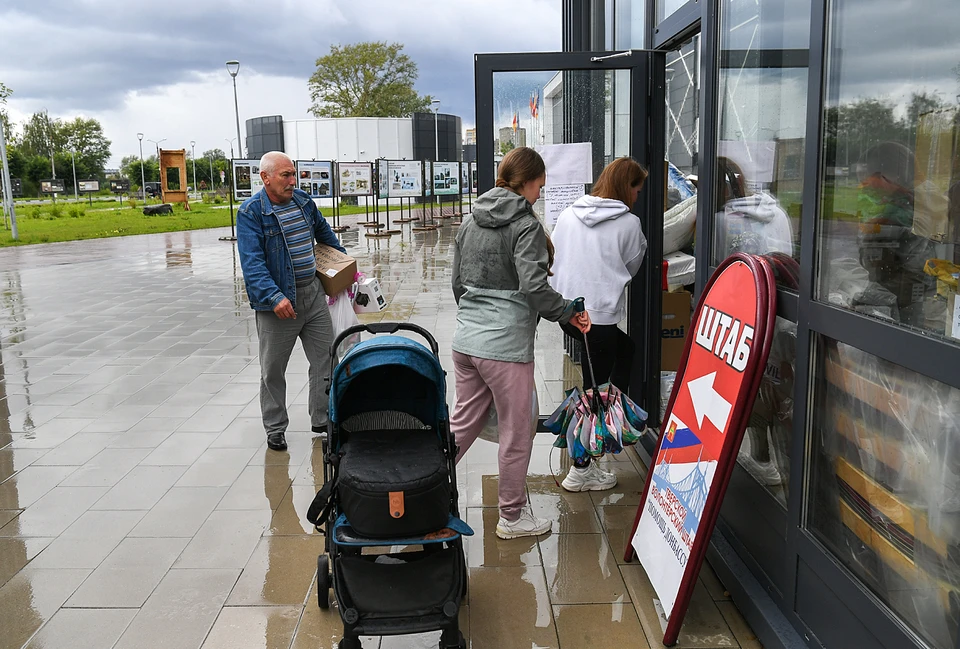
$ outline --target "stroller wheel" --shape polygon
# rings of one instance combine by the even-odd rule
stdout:
[[[329,569],[329,560],[327,555],[323,554],[318,556],[317,584],[318,586],[318,604],[320,608],[325,610],[330,608],[329,594],[331,583],[331,577]]]

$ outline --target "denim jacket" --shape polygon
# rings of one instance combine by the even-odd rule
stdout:
[[[265,190],[260,190],[257,194],[243,202],[237,214],[237,244],[247,293],[252,309],[260,311],[270,311],[286,297],[296,306],[295,278],[292,260],[281,227]],[[309,195],[297,188],[294,192],[292,200],[304,211],[316,241],[346,252]]]

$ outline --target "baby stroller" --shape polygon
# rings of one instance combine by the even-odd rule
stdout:
[[[360,649],[359,637],[408,634],[441,630],[440,649],[465,649],[466,645],[459,627],[458,616],[468,583],[461,536],[474,533],[459,517],[455,470],[456,446],[450,430],[445,395],[445,374],[439,362],[437,342],[427,330],[413,324],[381,323],[351,327],[340,334],[331,348],[332,358],[343,340],[364,331],[374,334],[393,334],[400,330],[413,331],[427,340],[433,353],[417,341],[400,336],[380,335],[355,345],[333,369],[330,382],[328,439],[323,443],[325,483],[308,511],[307,519],[325,533],[325,554],[319,556],[317,577],[320,608],[329,608],[329,589],[333,589],[344,627],[340,649]]]

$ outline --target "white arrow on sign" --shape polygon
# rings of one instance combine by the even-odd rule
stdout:
[[[721,396],[713,387],[718,372],[715,371],[696,379],[692,380],[687,383],[698,424],[701,429],[704,417],[710,419],[720,432],[725,432],[725,427],[733,406]]]

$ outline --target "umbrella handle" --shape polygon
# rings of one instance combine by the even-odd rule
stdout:
[[[591,402],[594,414],[600,413],[600,403],[596,378],[593,368],[592,359],[586,333],[583,333],[583,343],[587,359],[587,363],[591,381],[592,395]],[[584,298],[580,297],[573,300],[573,309],[575,313],[581,313],[585,311]],[[584,379],[584,388],[587,389],[587,383]]]

